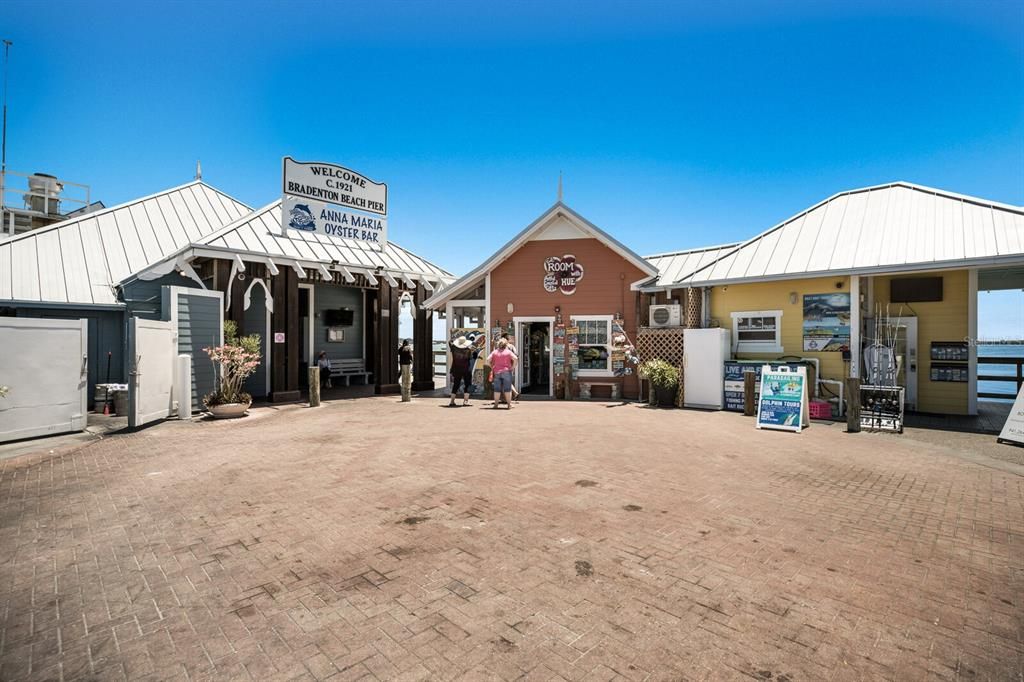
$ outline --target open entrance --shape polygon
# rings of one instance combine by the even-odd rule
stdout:
[[[1024,267],[982,270],[978,273],[977,298],[977,326],[974,345],[977,356],[977,395],[979,412],[999,410],[1000,414],[1007,412],[1024,381]]]
[[[516,383],[521,394],[528,395],[553,396],[552,378],[551,338],[553,318],[515,318],[517,348],[520,360],[518,365]]]

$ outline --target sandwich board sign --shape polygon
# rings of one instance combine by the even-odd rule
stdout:
[[[1024,386],[1022,386],[1016,398],[1004,425],[997,439],[997,442],[1007,441],[1020,444],[1024,444]]]
[[[798,433],[809,424],[809,411],[806,381],[806,368],[764,365],[762,369],[756,427],[761,428],[794,431]]]
[[[282,193],[281,218],[282,236],[291,236],[288,230],[299,230],[373,245],[383,251],[387,243],[387,184],[376,182],[357,172],[339,165],[320,162],[300,162],[285,156],[282,162]]]

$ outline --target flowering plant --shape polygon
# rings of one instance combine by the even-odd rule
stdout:
[[[204,397],[204,404],[208,407],[226,404],[251,402],[251,396],[242,390],[243,382],[258,369],[261,359],[260,345],[261,340],[259,334],[237,337],[237,324],[227,319],[224,323],[225,345],[203,348],[217,368],[218,384],[216,390]]]

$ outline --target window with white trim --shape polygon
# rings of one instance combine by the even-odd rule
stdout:
[[[579,376],[611,376],[611,315],[599,315],[597,316],[578,316],[573,318],[573,323],[579,330],[578,338]]]
[[[731,312],[732,324],[733,347],[735,353],[783,353],[783,348],[781,340],[781,320],[783,312],[779,310],[769,310],[765,311],[753,311]]]

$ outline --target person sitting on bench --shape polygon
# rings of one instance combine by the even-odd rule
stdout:
[[[330,360],[327,356],[326,351],[321,351],[318,358],[317,364],[320,369],[320,380],[321,388],[332,388],[331,371],[331,364]]]

